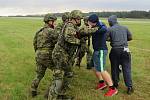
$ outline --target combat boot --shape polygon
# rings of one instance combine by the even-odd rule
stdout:
[[[87,69],[91,69],[93,68],[89,65],[91,64],[87,64]]]
[[[65,95],[58,95],[57,100],[73,100],[75,98],[73,96]]]
[[[45,93],[44,96],[45,99],[48,99],[49,92],[49,88],[48,88]]]
[[[37,95],[37,91],[31,91],[31,93],[32,97],[38,96]]]
[[[34,79],[31,85],[31,93],[32,97],[38,96],[37,95],[37,90],[40,80],[41,79]]]
[[[77,57],[76,66],[80,68],[80,65],[81,61],[79,57]]]
[[[32,83],[31,89],[31,93],[32,97],[38,96],[37,95],[37,86],[36,86],[33,84]]]
[[[80,64],[78,63],[76,63],[76,66],[80,68]]]
[[[53,93],[53,95],[50,93],[49,92],[48,99],[49,100],[57,100],[57,96],[59,96],[55,94],[55,96]]]

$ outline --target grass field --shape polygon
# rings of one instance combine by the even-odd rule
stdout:
[[[35,76],[35,69],[34,52],[32,44],[34,34],[43,24],[41,19],[35,18],[12,18],[0,17],[0,100],[44,100],[43,96],[47,87],[50,83],[51,79],[51,71],[47,71],[47,72],[39,87],[40,94],[35,98],[31,98],[29,93],[30,87],[32,81]],[[85,69],[85,59],[83,59],[81,66],[82,66],[80,70],[78,68],[74,68],[77,75],[73,80],[73,84],[71,93],[77,98],[74,100],[149,100],[150,96],[150,39],[150,20],[146,19],[120,19],[120,23],[129,27],[133,35],[134,40],[129,43],[132,54],[132,70],[133,82],[135,90],[134,94],[130,96],[126,94],[126,89],[121,74],[121,80],[119,88],[119,94],[113,97],[107,98],[102,96],[107,90],[102,91],[98,91],[94,90],[97,81],[94,75],[91,71]],[[108,59],[107,61],[107,67],[110,72],[110,64]],[[105,22],[107,21],[105,18],[101,19]]]

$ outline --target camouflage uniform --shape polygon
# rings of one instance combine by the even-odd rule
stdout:
[[[80,67],[80,63],[81,63],[83,56],[84,58],[85,53],[87,53],[86,57],[87,65],[87,69],[90,69],[90,63],[92,56],[92,50],[90,48],[90,36],[88,36],[80,38],[80,46],[78,48],[76,57],[77,57],[76,65]],[[88,17],[85,17],[84,20],[84,24],[83,28],[88,28]],[[88,44],[87,42],[88,39]]]
[[[69,12],[65,12],[62,16],[63,23],[64,22],[68,22],[69,21],[71,16]],[[69,64],[70,68],[71,67],[74,65],[75,59],[75,54],[73,55],[68,59],[70,59]],[[78,30],[78,27],[75,28]],[[71,50],[70,49],[70,51],[71,51]]]
[[[62,16],[62,20],[63,22],[62,23],[58,23],[57,27],[62,30],[62,29],[66,22],[67,23],[68,23],[70,19],[70,13],[69,12],[65,12]],[[73,65],[75,61],[74,62],[75,56],[75,54],[74,57],[70,57],[70,60],[69,65],[72,66],[73,66]],[[76,26],[76,28],[77,28],[77,27]]]
[[[57,99],[59,95],[65,95],[68,88],[67,88],[72,77],[70,74],[71,71],[72,73],[72,63],[71,63],[74,59],[74,55],[75,57],[77,47],[80,45],[80,40],[78,39],[80,34],[79,33],[83,34],[83,36],[85,36],[89,35],[88,33],[94,32],[98,29],[84,29],[86,28],[79,29],[77,25],[73,24],[73,22],[67,22],[63,27],[62,32],[59,36],[57,44],[56,44],[52,54],[53,61],[55,65],[53,81],[50,87],[49,96],[48,95],[48,100],[55,100]],[[81,12],[77,10],[75,10],[71,12],[71,19],[81,19],[82,17]],[[87,34],[84,33],[86,32]],[[64,100],[63,98],[62,100]]]
[[[62,19],[63,23],[68,22],[70,19],[70,12],[66,12],[62,15]]]
[[[54,68],[54,64],[52,58],[52,52],[56,43],[57,43],[58,34],[56,30],[52,28],[50,28],[50,26],[46,23],[47,19],[48,21],[53,20],[53,21],[57,19],[55,16],[48,14],[46,16],[45,14],[44,20],[45,24],[43,28],[41,28],[37,33],[36,31],[36,35],[35,35],[33,43],[36,55],[35,60],[36,58],[36,63],[37,67],[36,72],[37,74],[35,78],[32,83],[31,87],[32,91],[32,96],[36,96],[37,94],[37,89],[40,82],[43,77],[44,77],[45,73],[45,72],[47,68],[52,69]]]
[[[77,30],[77,26],[72,23],[73,22],[69,22],[65,24],[62,30],[62,32],[58,39],[58,40],[57,44],[56,44],[52,54],[52,57],[56,68],[54,70],[54,74],[53,83],[52,83],[50,88],[49,95],[48,99],[51,100],[56,100],[56,99],[59,95],[63,95],[65,94],[69,83],[70,78],[70,72],[72,72],[71,67],[72,66],[70,62],[71,62],[72,58],[75,54],[78,44],[79,46],[80,41],[79,39],[75,37]],[[73,11],[72,10],[71,14],[76,13],[77,16],[81,17],[81,12],[77,10]]]
[[[70,18],[70,13],[69,12],[65,12],[62,16],[62,21],[64,22],[58,23],[56,28],[58,28],[56,29],[61,31],[59,32],[60,34],[62,29],[64,25],[64,24],[68,22]]]

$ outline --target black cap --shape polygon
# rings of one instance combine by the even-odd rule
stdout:
[[[95,14],[93,14],[89,16],[88,21],[92,22],[93,23],[97,23],[99,20],[98,16]]]

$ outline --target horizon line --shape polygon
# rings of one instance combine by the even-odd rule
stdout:
[[[83,11],[83,13],[99,12],[126,12],[137,11],[141,11],[150,12],[150,10],[105,10],[101,11],[87,11],[89,12]],[[28,13],[24,14],[17,14],[11,15],[13,14],[7,15],[0,15],[1,17],[14,16],[25,16],[32,15],[30,16],[34,15],[32,16],[37,15],[44,15],[50,12],[44,12],[42,13],[30,13],[26,14]],[[54,12],[51,14],[64,13],[64,11],[62,12]]]

